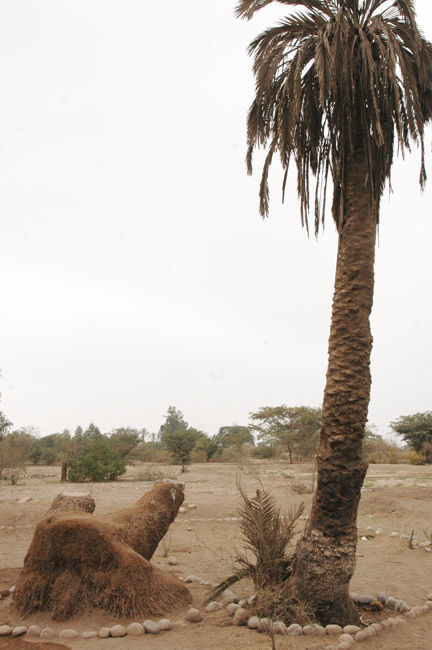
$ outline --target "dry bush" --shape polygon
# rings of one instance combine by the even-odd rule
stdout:
[[[138,481],[147,482],[151,482],[159,480],[165,478],[165,473],[158,468],[146,467],[141,470],[136,476],[133,480]]]
[[[410,462],[408,450],[399,447],[395,444],[387,441],[381,438],[376,438],[378,439],[366,440],[363,449],[363,454],[366,461],[372,464],[384,464],[388,463],[393,464],[406,463]]]
[[[314,490],[314,488],[312,484],[308,484],[302,481],[292,481],[290,484],[290,489],[297,494],[302,495],[307,494],[311,494]]]
[[[413,450],[409,452],[409,460],[411,464],[416,465],[422,465],[426,463],[426,457],[421,453],[417,451]]]
[[[256,589],[260,590],[280,584],[288,578],[292,569],[292,552],[289,546],[293,539],[297,523],[304,510],[304,503],[300,504],[297,508],[293,507],[285,517],[281,515],[272,496],[263,488],[257,490],[253,498],[249,499],[243,490],[239,487],[242,502],[237,511],[240,519],[239,524],[243,539],[244,547],[243,551],[236,550],[235,561],[238,567],[234,574],[225,579],[211,591],[207,602],[219,596],[224,590],[243,578],[249,578],[253,580]]]

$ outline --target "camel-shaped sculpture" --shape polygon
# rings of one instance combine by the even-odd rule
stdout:
[[[184,486],[177,482],[163,482],[156,485],[132,506],[108,516],[94,517],[89,511],[58,509],[62,503],[56,498],[46,516],[37,524],[14,594],[14,605],[23,616],[40,611],[51,611],[54,620],[64,620],[91,606],[109,611],[122,618],[159,615],[191,602],[190,592],[177,578],[156,568],[149,562],[159,542],[166,533],[184,499]]]

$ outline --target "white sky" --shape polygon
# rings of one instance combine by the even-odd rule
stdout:
[[[0,6],[0,213],[1,217],[0,294],[2,316],[0,323],[1,408],[16,426],[35,425],[45,434],[94,422],[103,430],[130,425],[157,431],[169,404],[180,408],[190,424],[213,435],[222,424],[247,424],[249,412],[265,405],[320,405],[324,386],[337,239],[330,218],[324,235],[317,242],[301,229],[294,176],[284,207],[280,203],[280,171],[275,160],[270,219],[263,221],[258,214],[259,164],[252,179],[245,174],[245,114],[254,94],[251,62],[245,52],[250,39],[284,12],[272,6],[250,23],[234,19],[234,0],[164,0],[4,0]],[[373,384],[369,418],[384,435],[390,421],[400,415],[432,409],[432,311],[430,282],[432,267],[431,180],[422,196],[418,188],[418,154],[394,167],[393,196],[383,198],[372,325],[374,335]],[[417,0],[418,19],[427,37],[432,39],[432,8],[430,0]],[[428,170],[432,178],[431,141],[428,137]]]

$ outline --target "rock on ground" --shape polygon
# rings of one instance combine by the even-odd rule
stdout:
[[[90,493],[70,492],[63,492],[58,494],[50,505],[49,512],[58,511],[77,511],[75,510],[86,512],[91,514],[94,512],[96,504],[94,499]]]
[[[202,620],[202,616],[198,609],[192,608],[190,608],[186,614],[185,619],[190,622],[195,622],[193,623],[199,622]]]

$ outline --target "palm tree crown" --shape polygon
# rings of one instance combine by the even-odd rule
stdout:
[[[292,155],[296,162],[302,222],[307,228],[310,205],[310,171],[317,178],[313,196],[316,235],[324,218],[328,174],[330,170],[334,188],[332,213],[339,233],[343,227],[345,194],[344,185],[346,166],[353,155],[362,155],[367,163],[368,172],[364,188],[375,208],[377,223],[379,216],[379,200],[390,174],[396,143],[402,153],[410,147],[410,140],[419,144],[421,151],[420,185],[424,185],[426,178],[424,162],[424,126],[432,116],[432,45],[422,35],[417,25],[413,0],[274,0],[285,5],[300,5],[301,8],[258,36],[250,45],[249,53],[254,56],[254,72],[256,79],[256,94],[248,115],[248,172],[252,173],[252,154],[256,146],[267,147],[260,190],[260,213],[267,217],[269,208],[268,174],[274,152],[278,152],[285,172],[283,187],[284,194],[289,163]],[[237,16],[249,19],[258,11],[273,0],[241,0],[236,9]]]

